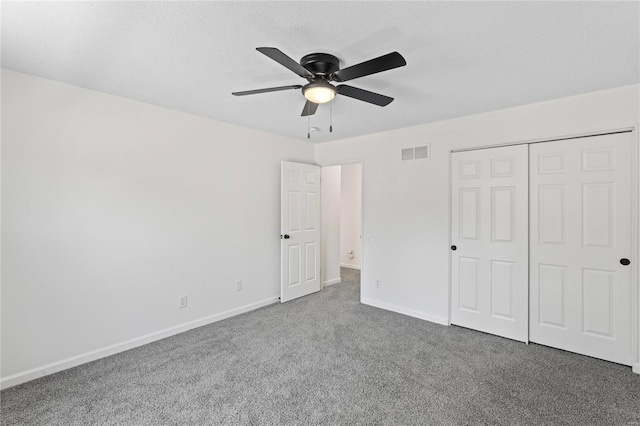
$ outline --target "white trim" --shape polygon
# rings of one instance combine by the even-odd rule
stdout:
[[[639,195],[640,191],[640,172],[639,168],[640,162],[640,138],[638,134],[638,124],[632,129],[632,135],[633,139],[631,144],[632,148],[631,181],[631,207],[632,211],[631,216],[631,257],[632,261],[631,266],[631,328],[632,360],[637,364],[634,364],[634,372],[640,374],[640,288],[639,273],[640,269],[638,265],[640,258],[640,229],[639,225],[640,217]]]
[[[378,308],[398,313],[431,322],[442,325],[448,326],[448,319],[444,317],[437,316],[420,311],[382,302],[375,300],[362,298],[360,303]]]
[[[203,326],[244,313],[278,302],[278,297],[276,296],[257,302],[175,326],[102,348],[71,357],[42,366],[5,377],[0,380],[0,389],[4,389],[68,369],[122,352],[196,328]]]
[[[361,267],[358,265],[347,264],[345,263],[340,263],[340,267],[352,269],[359,270],[361,270]]]
[[[448,227],[449,243],[447,248],[448,254],[448,262],[449,266],[448,271],[448,288],[447,311],[447,325],[451,325],[452,321],[453,301],[452,297],[453,275],[452,270],[453,266],[452,261],[453,254],[451,248],[453,244],[453,226],[452,222],[453,204],[452,192],[453,186],[453,164],[452,151],[449,154],[448,195]]]
[[[640,363],[634,363],[632,366],[632,372],[636,374],[640,374]]]
[[[333,279],[323,282],[323,288],[328,286],[337,284],[341,282],[341,278],[339,277],[334,279]]]

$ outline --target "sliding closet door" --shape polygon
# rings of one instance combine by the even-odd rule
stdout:
[[[528,341],[528,187],[527,183],[528,165],[528,150],[526,145],[522,145],[452,153],[452,323],[465,327],[521,341]]]
[[[534,342],[631,366],[631,269],[626,259],[631,259],[631,132],[571,140],[534,144],[530,146],[531,169],[530,173],[531,233],[531,277],[530,288],[531,310],[530,339]]]

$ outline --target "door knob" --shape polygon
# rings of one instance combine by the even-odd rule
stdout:
[[[621,260],[620,258],[620,263],[625,266],[629,265],[630,264],[630,260],[626,258],[622,258]]]
[[[291,237],[287,234],[283,235],[285,236],[281,235],[281,240],[282,238],[286,239],[288,239]]]
[[[451,248],[451,250],[455,251],[456,249],[457,251],[457,246],[456,245],[452,245]]]

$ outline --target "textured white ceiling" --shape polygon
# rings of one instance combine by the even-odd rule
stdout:
[[[332,102],[334,133],[328,133],[329,107],[322,104],[310,124],[321,129],[311,137],[313,142],[329,141],[630,84],[639,83],[639,2],[6,2],[2,2],[2,67],[219,120],[305,140],[308,120],[299,116],[305,101],[300,91],[294,90],[234,98],[230,92],[283,85],[302,84],[306,81],[255,50],[259,46],[277,47],[296,60],[309,53],[324,52],[336,55],[344,67],[397,50],[406,58],[408,66],[351,81],[347,84],[394,97],[396,101],[383,108],[341,96]]]

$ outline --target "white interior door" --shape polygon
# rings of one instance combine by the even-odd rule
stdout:
[[[533,144],[530,148],[531,166],[530,170],[531,236],[530,294],[531,306],[530,339],[534,342],[628,365],[632,365],[631,338],[631,267],[621,264],[631,257],[631,132],[570,140]]]
[[[460,152],[452,154],[452,250],[452,255],[452,323],[461,326],[521,341],[528,341],[528,150],[526,145],[522,145]]]
[[[285,302],[320,290],[320,166],[283,161],[281,168],[281,302]]]

